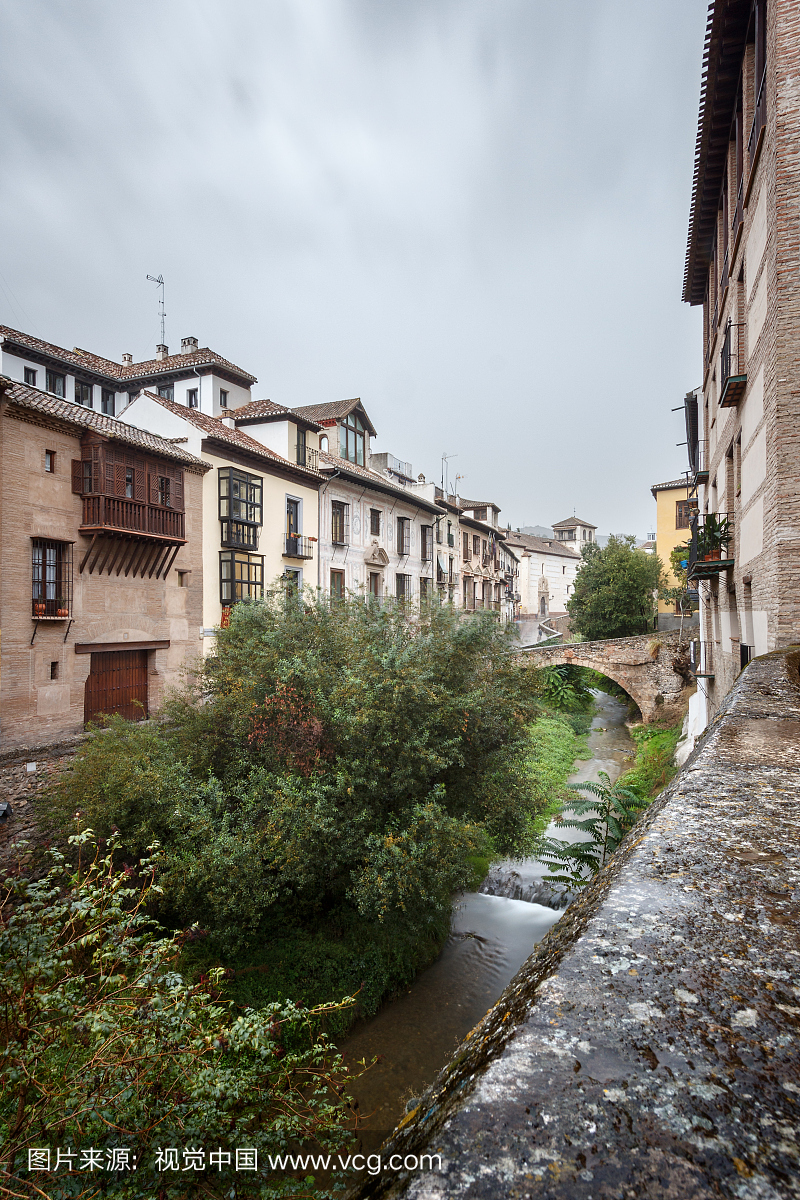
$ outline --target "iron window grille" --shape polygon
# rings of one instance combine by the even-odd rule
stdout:
[[[219,517],[221,524],[221,542],[223,546],[257,549],[263,514],[263,479],[234,468],[220,468],[218,477],[219,499]]]
[[[432,561],[433,553],[433,529],[432,525],[421,525],[421,561],[428,562]]]
[[[410,554],[411,542],[411,522],[409,518],[405,517],[397,517],[397,552],[399,556],[406,556]]]
[[[32,618],[60,620],[71,618],[73,609],[73,548],[71,543],[41,539],[32,539]]]
[[[349,504],[339,501],[331,501],[331,540],[334,545],[347,545],[349,541]]]
[[[397,601],[402,602],[408,600],[411,596],[411,576],[406,574],[396,573],[396,597]]]
[[[263,597],[263,556],[229,550],[220,552],[220,601],[225,606],[245,600],[255,600]]]

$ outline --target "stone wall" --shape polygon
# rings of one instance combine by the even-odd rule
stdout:
[[[440,1155],[429,1172],[384,1171],[351,1189],[350,1198],[402,1196],[422,1200],[450,1197],[568,1200],[725,1197],[738,1200],[773,1200],[800,1194],[797,1106],[800,1095],[800,986],[800,866],[797,794],[800,783],[800,646],[754,660],[742,674],[684,768],[636,827],[614,859],[567,911],[385,1146],[382,1156]]]

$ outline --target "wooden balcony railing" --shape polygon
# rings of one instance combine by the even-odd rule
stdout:
[[[760,148],[766,121],[766,68],[763,73],[755,106],[754,116],[748,143],[749,172],[751,177],[755,168]]]
[[[184,513],[129,499],[99,495],[85,495],[83,499],[83,517],[81,527],[82,532],[118,531],[135,533],[141,536],[180,541],[185,541],[184,527]]]

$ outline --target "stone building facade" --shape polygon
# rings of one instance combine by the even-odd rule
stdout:
[[[686,395],[686,411],[691,478],[699,509],[689,572],[700,592],[701,624],[697,726],[714,714],[744,663],[751,657],[800,641],[800,232],[797,215],[800,198],[800,91],[800,0],[714,0],[709,13],[683,300],[703,308],[703,388]]]
[[[82,730],[84,722],[102,712],[118,712],[135,719],[158,707],[168,686],[180,683],[182,668],[200,653],[202,610],[202,482],[208,466],[182,447],[62,398],[0,376],[0,523],[3,551],[0,605],[2,612],[2,656],[0,660],[0,749],[49,743]]]

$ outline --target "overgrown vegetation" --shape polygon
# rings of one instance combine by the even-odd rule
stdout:
[[[573,593],[567,603],[573,629],[588,640],[628,637],[647,632],[651,628],[656,609],[654,597],[658,590],[662,575],[662,565],[659,558],[636,549],[634,536],[617,537],[612,534],[604,548],[592,542],[582,548],[584,564],[576,577]]]
[[[571,796],[567,811],[574,815],[560,817],[560,827],[574,829],[585,836],[574,842],[551,837],[544,839],[539,854],[540,859],[546,863],[551,874],[551,880],[571,888],[581,888],[606,864],[649,801],[641,798],[619,778],[612,786],[608,773],[599,770],[599,781],[578,783],[568,786],[571,793],[588,793],[590,798]]]
[[[117,718],[87,742],[52,799],[63,826],[79,811],[83,822],[107,838],[116,827],[131,854],[141,854],[154,838],[161,842],[159,919],[176,929],[196,923],[205,935],[186,949],[182,964],[196,972],[218,962],[237,971],[232,991],[238,1000],[261,1004],[289,995],[299,1002],[318,1003],[358,991],[360,1011],[373,1012],[386,992],[404,984],[436,953],[447,931],[452,893],[472,884],[493,855],[530,853],[548,803],[547,766],[537,777],[535,720],[550,704],[537,676],[508,653],[510,638],[490,615],[465,622],[448,607],[434,606],[421,612],[371,604],[274,597],[266,603],[237,605],[194,686],[168,704],[163,724],[133,725]]]
[[[123,1200],[181,1200],[189,1194],[264,1198],[309,1194],[307,1185],[286,1175],[270,1182],[260,1171],[236,1172],[236,1151],[248,1147],[265,1166],[265,1156],[301,1146],[334,1148],[344,1144],[350,1115],[345,1092],[350,1080],[320,1026],[331,1013],[353,1006],[353,998],[309,1010],[285,1000],[256,1011],[237,1011],[224,996],[224,971],[190,986],[175,969],[184,938],[163,935],[146,913],[159,893],[155,879],[163,855],[157,850],[135,868],[115,866],[116,837],[101,855],[87,830],[71,840],[79,855],[77,868],[70,872],[59,854],[50,875],[36,882],[12,875],[0,889],[0,1073],[4,1082],[0,1094],[0,1191],[8,1196],[90,1197],[109,1192]],[[29,1170],[28,1149],[49,1147],[49,1171]],[[182,1148],[205,1148],[202,1167],[187,1174]],[[175,1148],[173,1165],[167,1165],[166,1150]],[[58,1147],[65,1155],[56,1174]]]
[[[681,735],[682,721],[670,726],[642,725],[632,727],[630,731],[636,745],[636,765],[621,777],[621,783],[642,799],[649,800],[662,791],[674,776],[677,769],[674,759],[675,750]]]

